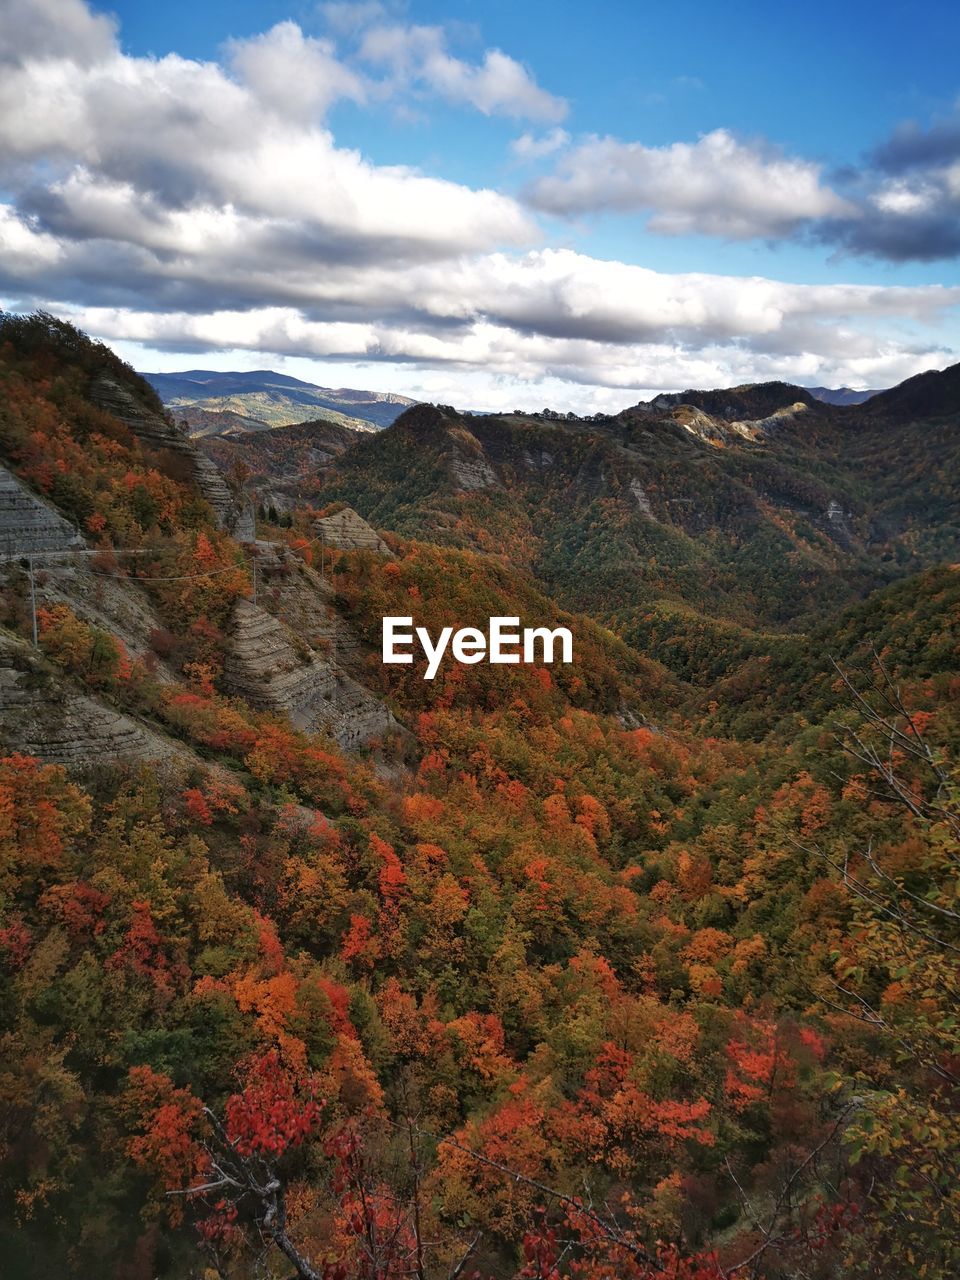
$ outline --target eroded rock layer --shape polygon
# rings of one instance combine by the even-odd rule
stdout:
[[[343,550],[371,550],[391,555],[386,544],[377,533],[356,511],[349,507],[345,507],[329,516],[316,520],[315,525],[318,537],[322,537],[326,545]]]
[[[355,748],[396,728],[396,721],[386,706],[332,662],[320,656],[267,611],[249,601],[239,601],[236,607],[231,635],[231,648],[224,674],[228,688],[257,708],[285,713],[297,727],[307,730],[324,729],[344,748]]]
[[[5,468],[0,467],[0,555],[23,555],[65,550],[84,544],[74,526],[42,499],[33,493]]]
[[[50,676],[34,658],[27,644],[15,637],[0,634],[0,741],[5,752],[16,752],[81,771],[107,762],[172,761],[188,754],[142,724],[93,697],[66,689],[61,680]]]

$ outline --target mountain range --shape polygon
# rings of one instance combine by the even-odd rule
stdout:
[[[399,395],[341,388],[330,389],[270,371],[219,372],[206,370],[191,370],[180,372],[142,374],[177,419],[185,423],[192,436],[219,435],[258,430],[320,419],[356,429],[389,426],[413,400]],[[837,405],[862,403],[878,392],[818,387],[808,389],[809,395],[823,402]]]
[[[781,383],[664,396],[600,420],[560,415],[468,415],[444,407],[416,405],[376,435],[352,435],[320,423],[274,430],[269,437],[234,437],[203,445],[226,468],[243,459],[253,490],[277,510],[345,501],[378,526],[436,543],[502,555],[533,575],[565,606],[590,613],[685,678],[732,669],[773,634],[809,629],[838,608],[904,575],[956,556],[960,526],[960,445],[955,368],[909,381],[860,405],[830,406],[805,389]]]
[[[189,370],[175,373],[147,373],[143,375],[178,419],[185,421],[193,435],[218,434],[230,431],[253,431],[319,418],[361,429],[365,426],[382,427],[390,424],[403,409],[415,402],[408,398],[390,393],[326,388],[287,375],[266,371],[221,372],[206,370]]]

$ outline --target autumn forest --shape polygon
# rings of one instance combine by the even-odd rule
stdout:
[[[309,423],[194,443],[139,375],[70,325],[40,314],[0,317],[0,461],[4,470],[0,629],[0,1272],[14,1279],[263,1280],[949,1280],[960,1272],[960,367],[919,377],[857,406],[830,406],[781,383],[686,395],[597,420],[475,415],[419,404],[378,432]],[[386,666],[380,660],[381,620],[410,614],[433,635],[500,615],[574,634],[572,663],[494,665]]]

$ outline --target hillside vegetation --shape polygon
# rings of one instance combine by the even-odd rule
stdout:
[[[261,500],[276,476],[270,454],[228,476],[234,495],[261,507],[257,542],[238,542],[202,491],[194,445],[156,446],[170,427],[151,388],[103,348],[48,316],[0,322],[0,448],[23,513],[67,516],[88,550],[4,561],[0,609],[0,1114],[0,1257],[9,1276],[336,1279],[747,1280],[954,1277],[960,1261],[956,900],[960,851],[956,404],[936,380],[853,407],[828,407],[775,386],[638,408],[605,422],[472,418],[426,405],[330,454],[310,504],[349,504],[384,534],[381,551],[318,547],[305,506],[293,497],[282,525]],[[443,666],[436,680],[378,661],[380,618],[409,613],[432,632],[502,614],[575,632],[571,666]],[[278,469],[307,476],[313,430],[301,427],[280,449]],[[97,399],[105,370],[140,408],[123,419]],[[139,746],[110,754],[105,716]],[[90,745],[70,752],[65,722]]]

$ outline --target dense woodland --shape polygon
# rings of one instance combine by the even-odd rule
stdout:
[[[119,762],[72,772],[14,752],[0,762],[0,1261],[10,1277],[422,1280],[749,1280],[952,1277],[960,1271],[960,980],[960,700],[957,472],[960,399],[938,385],[867,413],[829,410],[768,448],[720,447],[638,413],[592,435],[515,422],[472,424],[437,410],[409,410],[394,427],[351,446],[317,484],[315,507],[347,501],[383,531],[393,555],[324,549],[330,608],[360,638],[352,674],[393,708],[398,732],[354,754],[231,695],[224,680],[235,602],[252,594],[250,556],[218,528],[179,457],[151,449],[89,398],[90,377],[106,368],[156,413],[154,393],[110,353],[46,316],[0,324],[0,451],[5,465],[81,527],[102,574],[139,582],[161,623],[142,655],[65,600],[39,607],[39,656],[28,651],[32,617],[25,573],[4,571],[0,623],[30,681],[86,693],[146,724],[172,746],[161,764]],[[435,631],[500,614],[573,627],[575,663],[553,668],[444,665],[437,679],[378,661],[380,617],[399,612]],[[308,511],[258,531],[282,547],[279,575],[317,561]],[[499,477],[495,487],[463,494],[450,480],[449,450],[474,453],[477,440]],[[640,448],[654,520],[620,497],[619,461]],[[851,526],[838,543],[808,512],[837,494]],[[522,472],[517,456],[570,455],[563,471]],[[280,615],[284,598],[263,573],[259,600]]]

